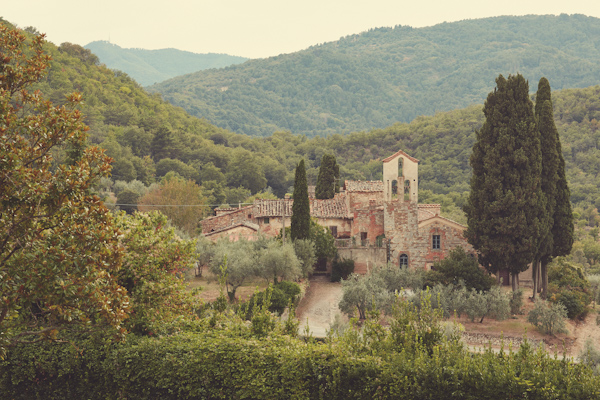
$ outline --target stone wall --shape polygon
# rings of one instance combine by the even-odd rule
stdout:
[[[353,259],[355,262],[355,273],[360,274],[366,274],[375,266],[382,265],[386,265],[387,259],[385,246],[381,248],[373,247],[359,247],[357,248],[338,248],[338,253],[341,258],[348,259]]]
[[[256,229],[253,229],[245,225],[239,225],[228,229],[227,229],[208,234],[206,237],[211,241],[215,242],[222,238],[226,238],[230,241],[234,242],[239,240],[240,238],[244,238],[251,241],[256,240],[258,236]]]
[[[364,245],[375,245],[377,237],[384,234],[384,222],[383,207],[377,207],[375,201],[371,201],[370,207],[356,210],[354,212],[354,218],[353,220],[351,236],[355,238],[356,243]],[[361,233],[367,233],[367,239],[366,243],[361,243]]]
[[[322,226],[328,228],[333,227],[337,227],[337,238],[350,238],[351,234],[352,221],[350,219],[332,218],[317,218],[317,223]]]

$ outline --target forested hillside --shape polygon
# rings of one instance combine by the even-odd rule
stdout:
[[[131,48],[124,48],[106,41],[95,41],[83,46],[98,56],[101,63],[105,64],[110,68],[125,72],[143,86],[151,85],[181,75],[212,68],[220,68],[245,62],[247,58],[223,54],[199,54],[170,48],[157,50],[150,50]]]
[[[550,80],[554,89],[586,87],[600,83],[600,19],[581,15],[500,17],[449,23],[415,29],[408,26],[374,29],[364,33],[344,37],[338,41],[314,46],[304,51],[258,60],[218,70],[203,71],[169,80],[153,86],[148,90],[161,93],[166,100],[187,110],[190,114],[205,118],[216,125],[235,132],[255,136],[267,136],[278,130],[287,130],[309,136],[358,131],[389,126],[399,121],[408,122],[421,115],[432,115],[440,111],[456,109],[483,102],[498,75],[519,72],[535,83],[544,75]]]
[[[422,201],[438,201],[427,190],[444,195],[460,206],[469,185],[470,169],[468,162],[475,135],[483,120],[482,105],[475,105],[464,109],[418,117],[410,123],[397,123],[384,129],[313,138],[281,131],[266,138],[252,138],[215,127],[204,120],[189,116],[185,111],[161,100],[158,95],[150,95],[126,74],[113,71],[97,63],[97,58],[88,50],[76,45],[64,44],[58,47],[48,43],[45,47],[54,59],[49,74],[38,86],[55,103],[63,103],[65,94],[78,90],[84,94],[82,110],[90,127],[89,142],[103,146],[113,159],[113,180],[131,181],[138,180],[147,186],[173,171],[201,185],[211,204],[234,203],[270,188],[276,196],[283,196],[293,183],[293,172],[300,159],[305,159],[309,184],[315,184],[320,161],[325,153],[335,154],[340,168],[341,179],[381,179],[382,159],[400,148],[420,159],[420,185]],[[588,88],[557,91],[553,93],[556,122],[561,136],[573,201],[578,204],[600,206],[600,156],[599,151],[600,85]],[[533,89],[538,83],[528,77]],[[493,90],[492,85],[485,90]]]

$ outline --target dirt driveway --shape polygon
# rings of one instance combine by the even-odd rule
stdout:
[[[463,338],[468,345],[475,346],[487,345],[503,337],[505,341],[513,339],[520,340],[526,334],[528,338],[534,341],[546,341],[547,349],[552,353],[556,348],[561,354],[564,346],[571,357],[576,357],[581,351],[587,338],[591,338],[596,346],[596,348],[600,348],[600,330],[595,321],[596,313],[592,311],[585,321],[567,321],[568,334],[560,334],[556,336],[548,336],[543,334],[526,321],[526,314],[534,305],[528,299],[531,294],[531,289],[526,289],[524,297],[524,314],[505,321],[498,321],[486,318],[484,324],[471,323],[465,316],[458,321],[463,325],[466,331]],[[316,276],[311,278],[310,283],[305,296],[301,301],[296,311],[300,324],[298,333],[303,334],[307,323],[312,337],[326,337],[327,333],[337,314],[341,315],[343,319],[347,320],[338,307],[342,294],[341,284],[330,282],[326,276]],[[500,343],[492,343],[492,346],[499,347]]]
[[[338,305],[342,297],[341,283],[334,283],[330,282],[328,277],[322,276],[313,276],[310,280],[310,284],[304,297],[301,301],[296,311],[296,314],[300,322],[299,331],[300,335],[304,333],[307,325],[313,337],[326,337],[327,333],[337,314],[343,315],[338,307]]]

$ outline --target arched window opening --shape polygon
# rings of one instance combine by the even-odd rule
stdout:
[[[401,268],[408,267],[408,255],[406,254],[401,254],[399,258],[399,264]]]
[[[392,199],[394,199],[398,197],[398,182],[397,180],[393,180],[392,182],[391,191],[392,195]]]
[[[411,184],[410,180],[405,180],[404,183],[404,200],[406,201],[410,200],[410,188]]]
[[[404,159],[400,158],[398,160],[398,177],[403,177],[403,160]]]

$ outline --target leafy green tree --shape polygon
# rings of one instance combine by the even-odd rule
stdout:
[[[196,301],[187,288],[184,279],[185,272],[193,268],[196,258],[195,241],[177,239],[173,228],[168,228],[167,217],[157,212],[137,213],[131,216],[121,214],[117,219],[117,225],[122,233],[120,243],[125,249],[121,271],[117,274],[119,284],[126,288],[130,297],[132,314],[125,324],[129,331],[141,334],[157,334],[165,325],[178,318],[186,317],[191,318]]]
[[[252,194],[254,194],[266,188],[267,182],[262,167],[254,155],[250,152],[241,148],[236,148],[233,152],[232,158],[228,166],[226,177],[228,185],[232,187],[242,187],[250,190]]]
[[[258,275],[258,255],[255,246],[250,242],[244,239],[235,242],[231,242],[226,239],[222,239],[217,242],[214,248],[214,254],[210,263],[210,269],[212,273],[224,279],[228,296],[230,301],[234,302],[237,289],[249,278]]]
[[[460,247],[453,248],[447,257],[440,261],[434,264],[435,271],[441,273],[445,279],[445,284],[457,284],[462,280],[468,289],[474,289],[478,291],[488,291],[495,283],[494,279],[484,272],[479,266],[476,259],[468,254]]]
[[[339,306],[341,311],[351,316],[357,311],[360,319],[366,319],[368,311],[375,310],[380,310],[391,302],[393,298],[393,294],[389,293],[385,288],[385,284],[380,276],[376,274],[359,275],[353,273],[346,280],[342,280],[342,290],[343,294]]]
[[[45,52],[43,34],[28,39],[19,30],[0,25],[0,156],[0,356],[10,347],[18,343],[60,338],[65,330],[82,331],[112,329],[123,334],[122,322],[129,312],[128,299],[125,291],[117,282],[115,275],[119,270],[123,253],[118,242],[118,232],[110,213],[97,196],[91,194],[93,185],[110,173],[110,160],[96,147],[85,148],[87,127],[80,112],[76,108],[82,98],[77,92],[67,96],[65,106],[56,107],[39,93],[30,91],[31,85],[42,78],[51,60]],[[65,165],[54,164],[53,152],[67,145],[83,149],[76,158]]]
[[[335,245],[335,239],[329,229],[318,224],[315,220],[311,219],[310,222],[309,239],[315,244],[315,255],[318,260],[324,260],[328,262],[334,259],[337,254],[337,249]]]
[[[203,194],[202,188],[190,180],[186,180],[173,174],[174,175],[167,175],[160,185],[151,190],[138,201],[138,209],[143,212],[154,210],[158,210],[167,216],[173,224],[184,231],[191,236],[195,236],[200,221],[207,215],[208,211],[207,201]]]
[[[534,116],[533,106],[528,93],[528,84],[521,75],[511,76],[506,80],[501,74],[496,80],[497,88],[489,94],[483,110],[486,119],[481,129],[476,132],[477,140],[473,147],[470,163],[473,169],[469,199],[464,208],[469,223],[465,235],[479,254],[479,262],[493,273],[506,268],[513,276],[513,289],[516,290],[516,274],[525,271],[533,260],[538,248],[540,225],[545,205],[541,187],[541,154],[539,133]]]
[[[161,177],[165,176],[168,172],[173,171],[177,172],[181,176],[186,179],[197,181],[199,180],[199,175],[198,171],[194,168],[190,166],[179,160],[167,158],[163,158],[156,163],[156,176]]]
[[[173,132],[166,126],[161,126],[156,131],[152,140],[150,150],[151,151],[153,160],[157,162],[164,158],[176,158],[176,153],[175,149],[176,143]]]
[[[536,301],[533,309],[528,313],[527,320],[546,334],[553,335],[556,333],[566,333],[567,331],[565,321],[567,317],[567,310],[562,303],[550,303],[543,300]]]
[[[302,273],[301,267],[301,263],[295,253],[294,248],[290,243],[283,244],[277,240],[273,240],[268,243],[267,247],[260,250],[258,256],[258,265],[260,265],[261,275],[268,280],[272,280],[275,285],[279,282],[285,280],[294,280],[300,277]]]
[[[315,263],[317,259],[316,257],[315,246],[314,242],[309,239],[297,239],[294,243],[294,248],[296,255],[300,262],[300,266],[302,273],[302,277],[307,278],[313,271]]]
[[[310,213],[310,206],[308,194],[308,190],[304,160],[301,160],[296,169],[295,176],[294,191],[293,196],[294,202],[292,207],[291,226],[291,236],[292,240],[309,238],[310,234],[310,224],[311,220]]]
[[[122,190],[117,196],[117,203],[120,204],[119,207],[120,209],[125,211],[128,214],[133,214],[133,212],[137,210],[137,203],[140,197],[139,194],[129,189]]]
[[[322,159],[315,189],[315,197],[318,199],[329,199],[333,198],[336,192],[339,192],[339,166],[337,165],[335,156],[327,154],[325,154]]]

